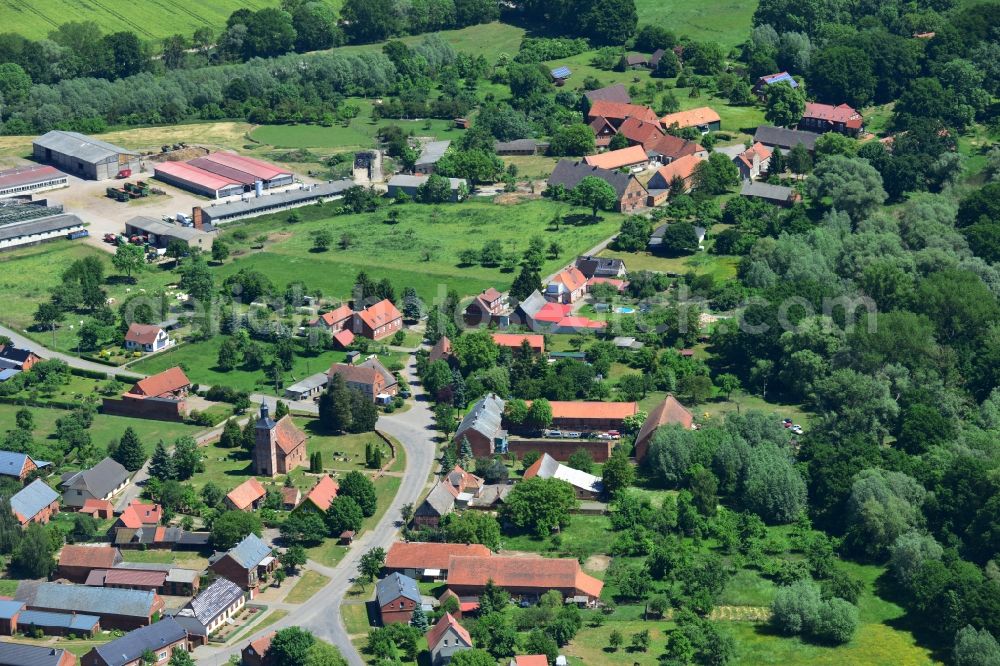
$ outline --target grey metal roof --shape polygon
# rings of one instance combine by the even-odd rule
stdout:
[[[383,607],[401,597],[420,603],[421,597],[417,582],[408,576],[396,572],[376,582],[376,595],[379,606]]]
[[[0,475],[19,476],[25,464],[26,460],[31,459],[28,454],[6,451],[0,451]],[[51,463],[41,461],[33,461],[39,467],[46,466]]]
[[[103,498],[129,478],[129,471],[115,460],[106,457],[95,466],[72,475],[63,481],[62,488],[85,490],[95,497]]]
[[[114,565],[114,569],[126,569],[144,571],[163,572],[167,572],[172,569],[172,565],[160,563],[130,562],[124,561]]]
[[[185,639],[187,635],[185,629],[171,617],[165,617],[154,624],[134,630],[117,639],[105,644],[94,648],[108,666],[123,666],[141,658],[142,654],[148,650],[155,651],[172,644]]]
[[[461,442],[462,435],[470,429],[480,433],[492,440],[502,431],[501,424],[505,404],[504,400],[493,394],[488,394],[475,403],[471,410],[463,419],[456,432],[455,441]]]
[[[53,130],[32,141],[34,144],[51,150],[87,162],[96,163],[121,154],[136,156],[139,153],[76,132],[57,130]]]
[[[601,478],[560,463],[547,453],[543,453],[537,472],[537,476],[544,479],[549,479],[553,478],[565,481],[578,488],[600,494],[603,490],[603,484]]]
[[[223,612],[243,596],[243,590],[229,579],[219,578],[193,598],[186,607],[179,612],[178,616],[194,617],[202,624],[208,626]]]
[[[207,236],[207,233],[193,227],[188,227],[178,224],[168,223],[159,219],[143,216],[139,216],[129,219],[125,224],[150,234],[154,234],[158,236],[169,236],[189,242]]]
[[[434,164],[443,156],[451,144],[450,140],[433,141],[424,145],[422,151],[415,164],[420,165]]]
[[[786,202],[794,193],[793,189],[788,187],[753,181],[745,182],[740,191],[740,195],[761,198],[769,200]]]
[[[43,583],[38,586],[33,600],[27,605],[40,608],[60,610],[147,618],[151,614],[156,595],[154,591],[133,590],[113,588],[104,588],[54,583]]]
[[[816,133],[771,126],[758,126],[754,136],[754,141],[767,145],[790,149],[801,142],[810,152],[814,149],[816,140],[821,136]]]
[[[435,486],[428,494],[423,503],[419,506],[415,512],[416,515],[432,515],[443,516],[449,513],[453,509],[455,501],[455,496],[449,491],[448,484],[443,481]]]
[[[568,78],[571,74],[571,69],[565,66],[560,66],[550,70],[550,73],[553,78],[559,79],[563,79]]]
[[[388,182],[388,186],[405,187],[419,187],[426,183],[430,176],[418,174],[414,175],[402,174],[396,174]],[[461,185],[466,183],[465,179],[455,178],[448,178],[451,190],[457,190]]]
[[[59,498],[59,494],[39,478],[15,494],[10,499],[10,507],[18,514],[26,519],[30,519]]]
[[[194,583],[200,577],[200,573],[197,571],[189,569],[177,568],[170,568],[165,579],[166,582],[185,583]]]
[[[519,308],[526,316],[533,317],[547,302],[543,295],[536,289],[531,295],[519,304]]]
[[[356,185],[350,180],[339,180],[326,183],[305,186],[301,189],[288,190],[281,192],[267,193],[259,197],[251,197],[231,202],[211,205],[201,208],[212,220],[222,219],[247,215],[270,208],[288,206],[314,199],[335,196]]]
[[[529,138],[522,138],[504,142],[496,141],[494,145],[494,150],[499,153],[505,151],[522,151],[529,150],[534,151],[540,146],[548,147],[549,143],[541,142],[535,139]]]
[[[14,223],[0,226],[0,240],[7,240],[20,237],[71,229],[84,226],[84,222],[76,215],[68,214],[61,214],[48,217],[31,220],[21,223]]]
[[[39,627],[58,628],[83,632],[88,632],[93,630],[100,620],[100,616],[75,613],[63,613],[27,610],[20,613],[17,621],[19,628],[23,627],[27,629],[32,625]]]
[[[248,570],[257,566],[265,558],[271,555],[271,548],[253,533],[244,538],[241,542],[232,548],[228,553],[239,565]]]
[[[286,392],[297,393],[306,392],[325,385],[329,378],[325,372],[321,372],[310,376],[286,388]]]
[[[12,600],[0,600],[0,619],[8,620],[21,611],[24,605],[24,601]]]
[[[0,663],[4,666],[60,666],[66,652],[64,649],[47,646],[33,645],[10,642],[0,642]]]
[[[632,175],[588,165],[584,162],[565,159],[559,161],[549,178],[548,186],[561,185],[568,190],[572,190],[585,178],[591,176],[599,178],[609,184],[614,188],[619,199],[623,196],[628,186],[634,178]]]
[[[206,626],[200,622],[195,617],[177,614],[170,617],[191,636],[208,636],[208,630]]]

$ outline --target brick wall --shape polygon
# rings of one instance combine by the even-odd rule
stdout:
[[[522,439],[509,441],[508,445],[509,451],[514,453],[520,458],[529,451],[536,451],[540,453],[547,453],[558,461],[566,462],[570,455],[579,449],[587,450],[595,462],[605,462],[610,456],[614,442],[606,440],[572,440]]]
[[[132,399],[124,398],[120,400],[104,398],[102,410],[104,414],[169,421],[182,421],[186,410],[186,403],[182,401],[176,401],[152,399]]]

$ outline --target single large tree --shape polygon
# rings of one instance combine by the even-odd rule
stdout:
[[[608,183],[602,179],[594,176],[587,176],[581,180],[573,190],[571,196],[575,204],[589,208],[592,213],[592,219],[596,223],[598,219],[598,210],[612,210],[618,202],[618,196],[614,188]]]
[[[135,430],[130,425],[124,431],[111,457],[125,467],[128,471],[133,472],[139,470],[143,465],[147,458],[141,441]]]
[[[374,484],[366,475],[359,471],[353,470],[345,475],[340,484],[339,495],[353,498],[357,503],[365,516],[373,516],[377,509],[377,494]]]
[[[805,97],[800,86],[793,89],[786,81],[769,85],[766,90],[767,94],[765,116],[766,120],[777,126],[789,127],[796,124],[801,118],[805,110]]]
[[[145,256],[142,247],[129,243],[118,245],[112,260],[113,265],[119,272],[123,273],[131,280],[133,272],[140,270],[145,262]]]
[[[578,505],[573,489],[567,482],[557,479],[544,479],[537,477],[523,480],[514,486],[501,508],[501,518],[520,529],[531,532],[539,536],[547,536],[552,530],[569,525],[571,511]]]

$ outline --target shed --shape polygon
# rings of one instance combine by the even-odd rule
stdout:
[[[127,169],[137,174],[141,168],[139,153],[76,132],[53,130],[34,140],[33,145],[33,156],[36,160],[59,167],[63,171],[86,179],[103,180],[115,178],[122,171]]]

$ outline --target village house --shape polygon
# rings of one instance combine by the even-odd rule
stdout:
[[[0,476],[14,478],[23,483],[31,473],[40,468],[49,467],[51,463],[43,461],[35,461],[32,457],[25,453],[5,451],[0,451]]]
[[[317,480],[313,487],[296,507],[296,510],[310,510],[315,511],[321,514],[325,514],[331,503],[336,498],[339,491],[339,484],[329,475],[324,475]]]
[[[402,329],[402,315],[389,299],[385,299],[355,313],[353,333],[377,341],[392,335]]]
[[[114,506],[109,500],[99,499],[88,499],[77,512],[89,515],[96,520],[106,520],[114,517]]]
[[[656,429],[665,425],[678,425],[685,429],[691,429],[693,425],[693,414],[670,394],[664,400],[651,410],[636,436],[635,443],[635,454],[636,460],[641,462],[645,456],[652,437]]]
[[[816,140],[820,137],[819,133],[769,126],[760,126],[756,129],[753,142],[762,144],[772,149],[779,148],[786,153],[801,143],[808,152],[813,153]]]
[[[588,123],[595,136],[595,146],[599,149],[607,149],[612,139],[617,133],[617,129],[607,118],[601,117],[596,117]]]
[[[46,524],[54,516],[59,513],[59,494],[39,478],[32,482],[10,497],[9,504],[15,516],[22,527],[32,523]]]
[[[821,133],[832,131],[851,136],[856,136],[863,131],[863,116],[852,107],[846,104],[841,104],[836,106],[808,101],[805,106],[805,110],[798,124],[799,130]]]
[[[573,265],[557,273],[546,286],[545,296],[549,301],[568,304],[574,303],[585,295],[587,278],[581,271]]]
[[[449,362],[453,357],[451,340],[446,336],[441,336],[428,353],[428,362],[433,363],[439,360],[443,360]]]
[[[490,287],[479,294],[466,306],[463,316],[465,323],[470,326],[487,325],[501,317],[506,309],[503,294],[494,288]]]
[[[575,263],[576,268],[582,272],[588,279],[593,278],[624,278],[627,273],[625,262],[621,259],[588,255],[578,257]]]
[[[86,501],[92,499],[109,500],[123,490],[128,484],[130,473],[120,463],[110,458],[106,458],[90,468],[79,472],[68,472],[62,475],[63,502],[67,507],[78,508],[83,506]]]
[[[734,162],[739,170],[741,178],[745,181],[754,180],[767,170],[773,150],[758,141],[735,157]]]
[[[420,505],[414,511],[412,521],[415,527],[438,527],[442,518],[453,511],[457,496],[453,489],[448,483],[441,481],[434,486]]]
[[[383,568],[386,573],[398,572],[408,577],[435,580],[440,579],[447,575],[449,563],[452,556],[464,556],[487,557],[492,555],[490,549],[480,544],[461,544],[430,542],[394,542],[388,550]]]
[[[574,468],[561,464],[547,453],[543,453],[541,457],[525,470],[522,478],[527,479],[536,477],[546,479],[555,478],[569,483],[573,488],[578,499],[585,500],[598,500],[603,492],[603,484],[601,478]]]
[[[81,660],[82,666],[139,666],[145,663],[144,659],[147,654],[152,654],[156,659],[155,665],[160,666],[168,663],[174,652],[189,651],[188,635],[184,628],[171,617],[165,617],[154,624],[131,631],[123,636],[93,648]]]
[[[794,188],[769,184],[770,183],[747,181],[743,185],[740,191],[740,196],[751,198],[760,199],[781,207],[789,207],[801,200],[801,195],[798,194]]]
[[[494,394],[488,394],[476,402],[463,419],[456,430],[453,440],[458,446],[462,445],[463,440],[468,440],[473,454],[477,458],[490,456],[495,452],[505,452],[507,447],[507,432],[502,426],[502,418],[506,402]]]
[[[568,401],[550,401],[552,416],[551,427],[559,429],[581,431],[620,430],[624,428],[624,419],[638,413],[638,405],[634,402]]]
[[[7,666],[76,666],[78,661],[75,655],[68,650],[44,645],[36,645],[11,642],[0,642],[0,664]]]
[[[561,187],[570,192],[585,178],[591,176],[599,178],[612,186],[616,194],[616,211],[624,213],[632,213],[645,207],[647,194],[645,187],[631,174],[626,174],[590,166],[583,162],[564,159],[558,162],[548,181],[548,188]]]
[[[108,414],[129,417],[176,421],[182,420],[187,410],[185,399],[192,385],[181,368],[175,366],[157,374],[146,377],[138,381],[118,399],[103,398],[103,411]]]
[[[398,382],[395,377],[377,358],[373,357],[357,365],[341,363],[336,363],[331,366],[328,375],[330,379],[337,374],[342,377],[347,388],[359,391],[373,402],[385,403],[398,393]]]
[[[18,348],[11,345],[0,345],[0,369],[7,369],[28,372],[34,365],[42,359],[30,350]]]
[[[305,463],[306,455],[306,434],[296,427],[290,415],[286,415],[276,421],[270,418],[267,403],[262,403],[260,410],[260,416],[255,425],[255,444],[252,457],[252,473],[259,476],[273,477],[279,474],[287,474]]]
[[[603,582],[583,572],[578,561],[574,558],[520,557],[473,557],[453,556],[449,563],[447,587],[460,596],[481,594],[489,581],[509,592],[512,596],[530,600],[535,600],[550,589],[556,589],[566,598],[584,597],[586,605],[594,605],[599,599],[603,586]]]
[[[269,666],[267,658],[267,654],[271,643],[276,633],[273,631],[249,643],[241,652],[241,666]]]
[[[647,184],[647,188],[651,191],[656,190],[665,190],[669,191],[675,178],[679,178],[683,183],[683,193],[689,192],[693,186],[693,176],[697,167],[705,159],[695,154],[690,154],[678,158],[659,168],[654,174]]]
[[[125,508],[109,531],[112,543],[119,546],[124,546],[144,544],[148,546],[152,545],[155,540],[157,530],[163,515],[162,507],[154,503],[146,503],[134,498]]]
[[[294,487],[282,487],[281,491],[282,501],[282,510],[290,511],[297,507],[300,502],[302,497],[301,492],[298,488],[293,486]]]
[[[645,69],[649,68],[650,62],[650,58],[643,54],[632,52],[625,54],[622,58],[622,66],[627,69],[635,70],[640,69]]]
[[[169,338],[167,332],[161,326],[136,323],[131,323],[125,337],[125,347],[127,351],[153,352],[160,351],[174,344],[173,340]]]
[[[216,574],[235,583],[245,590],[249,591],[252,599],[261,580],[275,570],[279,563],[272,553],[272,549],[254,534],[250,534],[230,550],[224,553],[217,553],[209,559],[209,569]]]
[[[611,170],[620,169],[630,169],[634,171],[641,171],[649,164],[649,158],[641,145],[633,145],[626,148],[585,156],[584,161],[589,165]]]
[[[613,85],[583,92],[584,96],[590,105],[596,102],[601,101],[622,104],[630,104],[631,100],[625,84],[615,84]]]
[[[655,113],[648,107],[644,106],[598,99],[591,104],[587,112],[586,119],[588,123],[600,118],[605,118],[616,130],[627,118],[635,118],[642,121],[653,123],[657,123],[658,119]]]
[[[316,319],[310,322],[310,326],[321,328],[333,336],[342,331],[350,331],[355,312],[347,305],[341,305],[333,310],[319,315]]]
[[[544,336],[537,334],[492,333],[491,337],[494,343],[501,347],[505,347],[514,350],[520,350],[526,341],[532,352],[539,354],[544,354]]]
[[[207,638],[243,608],[246,602],[246,597],[243,590],[239,585],[225,578],[219,578],[193,598],[185,607],[178,611],[175,617],[182,624],[187,623],[189,633]],[[196,621],[200,626],[193,625],[190,620]]]
[[[691,109],[668,114],[660,118],[660,124],[665,130],[676,129],[685,129],[693,126],[702,134],[721,130],[721,118],[715,110],[709,107],[699,107]]]
[[[516,315],[519,321],[530,330],[538,332],[553,334],[570,334],[582,331],[596,331],[603,330],[606,326],[605,322],[589,319],[585,317],[572,315],[572,305],[548,301],[541,293],[536,290],[526,299],[519,304],[516,310]]]
[[[753,92],[763,102],[766,98],[767,92],[767,87],[775,84],[782,83],[789,85],[793,89],[798,88],[799,84],[787,71],[780,72],[759,77],[753,88]]]
[[[450,663],[453,655],[460,651],[471,649],[473,645],[470,634],[450,613],[446,613],[439,620],[428,632],[426,636],[431,655],[431,666],[440,666]]]
[[[445,475],[442,482],[449,485],[456,497],[465,494],[472,496],[477,496],[485,485],[484,479],[464,470],[461,466],[456,464],[454,468]]]
[[[123,561],[122,556],[118,548],[105,545],[82,545],[69,544],[64,546],[59,555],[57,573],[60,578],[64,578],[75,583],[84,583],[92,570],[111,569]]]
[[[237,486],[226,495],[224,499],[225,504],[231,509],[241,511],[255,511],[261,507],[266,496],[266,491],[262,484],[253,476]]]
[[[409,623],[414,610],[421,605],[421,595],[416,580],[399,573],[391,573],[376,583],[376,599],[382,624],[386,625],[394,623]]]
[[[44,582],[27,592],[23,600],[27,609],[57,613],[94,615],[99,617],[101,628],[106,630],[115,629],[128,630],[152,624],[154,617],[163,610],[164,602],[157,593],[150,591],[95,587]]]

